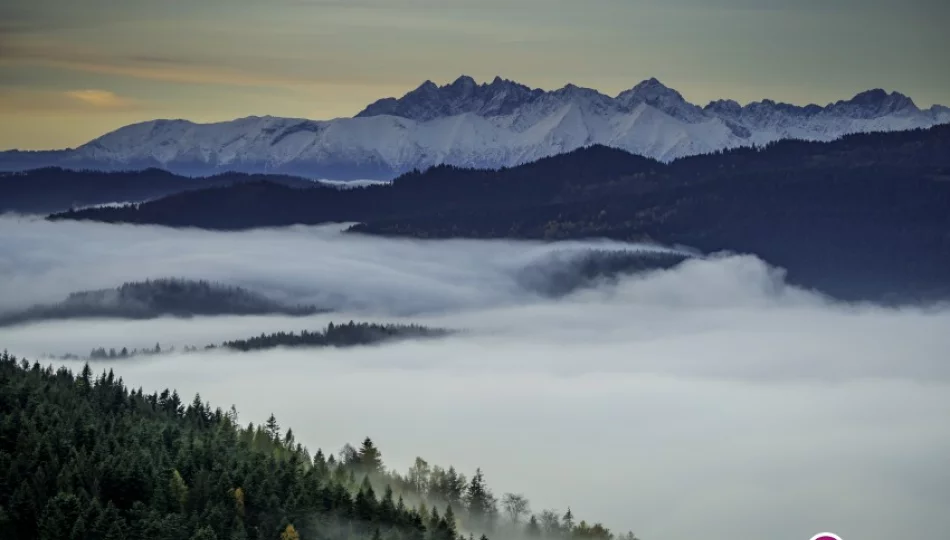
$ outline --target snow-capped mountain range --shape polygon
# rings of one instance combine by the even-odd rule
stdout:
[[[312,178],[353,179],[388,179],[408,170],[442,164],[487,168],[512,166],[593,144],[604,144],[663,161],[741,146],[759,145],[782,139],[831,140],[855,132],[908,130],[950,122],[950,108],[938,106],[920,110],[908,96],[877,89],[825,106],[798,106],[766,100],[743,105],[731,100],[717,100],[703,107],[687,102],[680,93],[651,78],[614,97],[570,84],[555,91],[535,89],[497,77],[490,83],[479,84],[470,77],[464,76],[442,87],[428,81],[400,98],[379,99],[354,117],[320,121],[295,118],[249,117],[221,123],[199,124],[183,120],[157,120],[125,126],[74,149],[36,152],[0,151],[0,170],[19,170],[44,166],[112,170],[157,167],[183,174],[202,175],[229,170],[296,174]]]

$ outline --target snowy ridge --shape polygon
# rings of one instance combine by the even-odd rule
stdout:
[[[950,122],[950,108],[937,106],[921,111],[908,96],[874,89],[826,106],[797,106],[765,100],[743,106],[732,100],[718,100],[701,108],[653,78],[613,97],[571,84],[550,93],[496,77],[491,83],[480,84],[466,76],[442,87],[428,81],[399,99],[388,98],[377,101],[352,118],[317,121],[296,118],[252,117],[205,125],[182,120],[158,120],[122,127],[73,150],[45,152],[0,152],[0,170],[17,170],[51,165],[109,170],[159,167],[182,174],[201,175],[226,171],[291,173],[317,179],[389,179],[408,170],[442,164],[487,168],[516,165],[593,144],[603,144],[663,161],[742,146],[759,145],[787,138],[824,141],[859,132],[907,130]]]

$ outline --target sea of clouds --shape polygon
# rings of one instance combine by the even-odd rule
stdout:
[[[189,277],[243,285],[282,299],[332,306],[340,312],[309,317],[226,317],[137,321],[94,320],[47,322],[0,329],[0,347],[19,355],[85,353],[92,348],[202,345],[279,330],[318,329],[330,321],[410,322],[466,330],[450,338],[347,349],[276,350],[243,354],[216,352],[99,363],[95,369],[113,368],[130,386],[154,390],[175,387],[186,399],[198,392],[215,406],[237,406],[243,422],[260,422],[272,413],[308,447],[334,452],[369,435],[381,446],[387,465],[404,471],[418,454],[432,463],[452,464],[469,474],[481,466],[496,494],[512,490],[529,496],[534,510],[571,507],[577,516],[651,540],[758,538],[798,540],[829,529],[847,539],[882,540],[900,536],[945,537],[950,529],[950,366],[950,308],[891,309],[872,305],[845,305],[784,284],[783,273],[752,255],[720,255],[687,261],[675,269],[605,283],[556,301],[520,287],[516,272],[554,250],[634,247],[613,243],[546,244],[502,241],[424,241],[385,239],[339,233],[341,227],[304,227],[231,233],[95,224],[53,223],[23,218],[0,220],[0,310],[56,301],[73,291],[109,287],[149,277]]]

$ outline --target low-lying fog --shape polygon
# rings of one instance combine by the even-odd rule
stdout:
[[[111,367],[131,386],[154,390],[172,386],[187,398],[197,392],[217,406],[237,405],[242,423],[264,420],[272,412],[308,446],[334,451],[369,434],[381,448],[388,466],[404,471],[416,456],[469,473],[481,465],[494,492],[525,492],[535,510],[571,507],[579,518],[601,522],[617,532],[632,530],[645,540],[761,538],[799,540],[830,529],[846,539],[942,538],[950,531],[950,366],[950,310],[839,305],[783,284],[782,274],[751,255],[688,261],[676,269],[584,291],[558,301],[543,299],[518,288],[511,273],[557,246],[497,241],[413,242],[339,235],[336,227],[221,233],[141,227],[0,220],[0,309],[56,300],[75,290],[108,287],[148,277],[192,277],[245,285],[296,300],[332,300],[342,313],[308,317],[230,317],[136,321],[66,321],[0,329],[0,347],[19,355],[87,353],[91,348],[202,345],[279,330],[316,329],[332,320],[406,321],[469,331],[446,339],[347,349],[279,350],[241,354],[215,352],[100,363],[95,369]]]

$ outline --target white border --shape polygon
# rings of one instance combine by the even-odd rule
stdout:
[[[843,540],[839,536],[833,533],[827,532],[823,532],[814,536],[809,540],[818,540],[822,538],[830,538],[834,540]]]

